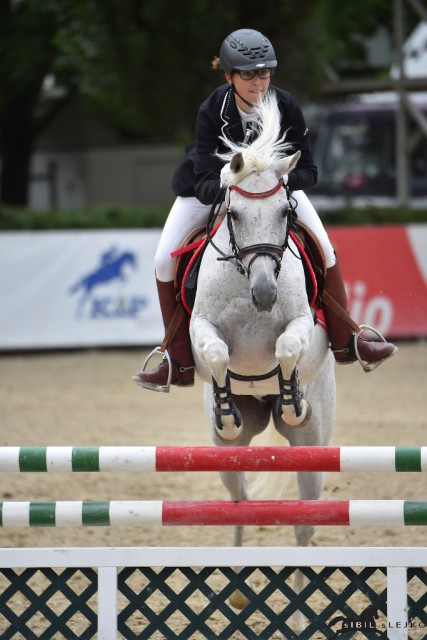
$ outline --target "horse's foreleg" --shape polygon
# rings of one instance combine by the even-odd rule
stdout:
[[[212,378],[213,398],[212,411],[214,416],[216,433],[220,439],[228,442],[236,440],[241,435],[241,417],[232,399],[228,370],[229,360],[229,354],[228,347],[224,341],[219,335],[216,327],[210,322],[204,318],[198,317],[192,321],[191,332],[192,342],[195,353],[210,372]]]
[[[280,365],[279,380],[279,389],[278,412],[284,422],[291,426],[302,427],[308,423],[311,417],[311,408],[308,402],[304,399],[299,387],[297,365],[307,355],[313,330],[312,321],[307,316],[302,316],[289,323],[284,333],[280,335],[276,343],[276,357]]]

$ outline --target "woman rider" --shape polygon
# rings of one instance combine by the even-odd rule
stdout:
[[[160,304],[165,330],[169,327],[179,304],[176,299],[174,284],[174,262],[171,253],[178,248],[191,231],[206,224],[212,204],[230,169],[214,153],[228,151],[220,139],[221,135],[235,142],[249,142],[256,133],[256,122],[252,114],[254,104],[270,90],[276,93],[281,116],[281,136],[287,131],[287,140],[292,143],[293,151],[300,150],[301,156],[297,166],[288,175],[287,185],[297,203],[297,218],[311,229],[317,237],[325,254],[327,271],[325,289],[340,306],[347,310],[347,299],[337,258],[321,221],[303,190],[314,186],[317,180],[317,170],[309,144],[308,131],[299,105],[289,93],[270,84],[272,71],[277,65],[274,49],[268,39],[259,32],[251,29],[239,29],[226,37],[221,47],[219,59],[215,57],[211,66],[224,72],[226,83],[221,86],[200,106],[196,123],[196,141],[187,147],[185,159],[175,172],[173,186],[176,198],[164,227],[155,256],[155,271]],[[167,348],[172,364],[172,385],[191,386],[194,382],[194,368],[187,320],[185,316],[168,342]],[[324,304],[331,346],[336,361],[341,364],[352,363],[357,359],[354,346],[354,332],[343,319]],[[361,359],[368,363],[380,362],[392,355],[397,347],[385,341],[367,341],[359,336],[357,346]],[[157,389],[167,383],[169,368],[168,361],[165,357],[156,369],[139,371],[133,378],[147,388]]]

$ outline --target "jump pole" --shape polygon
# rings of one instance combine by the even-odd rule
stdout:
[[[427,501],[391,500],[305,501],[301,500],[272,500],[268,501],[86,501],[26,502],[0,502],[0,527],[116,526],[125,525],[206,526],[243,525],[247,526],[304,525],[354,526],[365,525],[376,526],[427,525]]]
[[[378,446],[366,447],[358,446],[336,447],[189,447],[122,446],[80,447],[11,447],[0,447],[0,472],[110,472],[135,471],[142,472],[205,471],[314,471],[337,472],[355,471],[362,472],[388,471],[395,472],[427,472],[427,446],[409,447]]]

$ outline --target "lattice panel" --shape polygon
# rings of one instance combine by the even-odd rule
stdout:
[[[88,568],[72,569],[31,568],[22,570],[14,569],[0,569],[0,639],[7,640],[86,640],[96,637],[97,625],[97,600],[98,580],[96,571]]]
[[[264,567],[235,570],[231,568],[124,568],[119,571],[119,606],[118,627],[120,640],[148,639],[153,640],[203,640],[309,640],[387,637],[386,610],[386,573],[384,568],[306,568],[300,569],[306,583],[299,595],[295,589],[296,569]],[[87,568],[56,570],[46,568],[20,570],[0,569],[0,639],[7,640],[87,640],[97,637],[97,595],[98,579],[96,570]],[[427,640],[427,569],[416,568],[408,570],[409,640]],[[240,611],[230,605],[229,598],[237,590],[247,598],[247,606]],[[369,616],[372,606],[377,617]],[[352,628],[352,622],[357,622],[357,628]]]
[[[372,638],[386,632],[386,578],[384,569],[368,568],[359,569],[345,568],[302,569],[307,583],[299,595],[294,588],[295,568],[243,568],[239,573],[230,568],[166,568],[155,570],[148,568],[126,568],[119,573],[119,615],[118,626],[121,638],[128,640],[200,639],[235,640],[281,640],[330,639],[336,636],[349,638],[349,631],[343,636],[340,632],[344,624],[353,620],[366,623],[365,632],[358,630],[358,637]],[[237,589],[249,600],[247,606],[240,611],[230,606],[228,598]],[[370,607],[374,607],[376,619],[362,613]]]
[[[427,570],[422,568],[410,568],[408,571],[408,608],[409,630],[409,636],[414,640],[423,640],[427,638]]]

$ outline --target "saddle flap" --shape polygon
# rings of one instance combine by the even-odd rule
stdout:
[[[206,235],[206,227],[199,227],[185,238],[180,248],[171,254],[176,260],[174,277],[174,281],[177,297],[181,302],[187,313],[191,315],[193,308],[197,290],[197,283],[200,266],[203,257],[204,251],[208,243],[208,239]],[[218,226],[209,234],[212,236],[217,232]]]
[[[174,284],[177,292],[180,292],[185,273],[189,263],[194,254],[197,249],[203,242],[206,237],[206,227],[202,226],[192,231],[186,236],[177,250],[171,253],[171,257],[176,258],[174,273]]]
[[[295,241],[295,235],[313,271],[317,285],[317,300],[320,300],[324,289],[326,274],[326,259],[322,248],[317,237],[309,227],[297,219],[293,225],[292,232]]]

